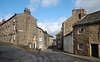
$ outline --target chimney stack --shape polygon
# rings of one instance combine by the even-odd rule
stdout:
[[[27,14],[31,14],[30,9],[26,8],[25,7],[24,13]]]

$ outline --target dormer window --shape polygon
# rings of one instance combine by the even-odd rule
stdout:
[[[84,30],[85,29],[82,28],[78,29],[78,34],[84,34]]]

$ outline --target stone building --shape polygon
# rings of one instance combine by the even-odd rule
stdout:
[[[74,24],[75,23],[79,20],[79,14],[81,13],[85,14],[85,9],[80,9],[82,8],[78,9],[73,9],[72,12],[72,16],[62,23],[62,28],[60,32],[56,35],[57,43],[58,47],[59,46],[58,42],[59,38],[59,35],[61,37],[59,43],[62,43],[60,45],[62,50],[64,47],[64,43],[66,43],[66,39],[64,42],[64,37],[67,37],[65,36],[73,31],[73,27],[72,27]],[[85,16],[83,15],[82,15],[80,16]],[[69,40],[69,42],[70,42],[70,41]]]
[[[53,45],[53,37],[49,35],[49,40],[48,44],[49,42],[48,47],[52,47]]]
[[[73,53],[73,27],[74,23],[76,23],[79,19],[79,18],[84,16],[85,14],[86,16],[85,9],[80,9],[82,8],[78,9],[73,9],[72,12],[72,16],[65,21],[63,23],[63,27],[62,25],[63,29],[63,50],[70,53]],[[81,13],[81,14],[80,15],[80,13]]]
[[[55,38],[54,40],[53,38],[53,46],[56,46],[56,42],[57,43]]]
[[[45,34],[48,34],[44,32],[46,31],[44,31],[37,26],[37,19],[34,18],[31,14],[30,9],[26,9],[25,8],[24,13],[16,14],[14,15],[6,21],[4,19],[0,25],[0,41],[4,42],[8,42],[12,43],[16,45],[20,44],[21,46],[21,44],[24,45],[29,46],[31,48],[38,48],[43,50],[45,46],[44,43],[45,43],[45,39],[43,38],[49,38],[49,36],[47,37],[45,37]],[[48,39],[47,42],[49,41]]]
[[[87,14],[87,15],[80,19],[79,20],[79,21],[74,24],[73,29],[73,35],[74,49],[74,53],[77,54],[83,55],[96,57],[100,57],[100,11],[95,12],[90,14]]]
[[[63,30],[63,36],[64,36],[72,31],[73,31],[73,27],[72,27],[74,24],[75,23],[79,20],[79,14],[81,13],[85,14],[85,9],[80,9],[82,8],[78,9],[73,9],[72,12],[72,16],[65,21],[64,21],[62,26]]]
[[[63,49],[63,43],[62,32],[62,28],[61,30],[56,36],[56,41],[57,49]]]

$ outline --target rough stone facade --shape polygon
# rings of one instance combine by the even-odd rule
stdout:
[[[49,36],[49,42],[47,43],[49,43],[48,47],[52,47],[53,45],[53,37],[51,36]]]
[[[82,9],[73,9],[72,12],[72,16],[65,21],[64,21],[62,26],[63,30],[63,36],[65,36],[66,35],[72,31],[73,31],[73,27],[72,27],[74,24],[75,23],[79,20],[79,14],[81,13],[85,14],[84,11],[86,10]]]
[[[64,46],[63,42],[64,44],[64,36],[68,34],[73,31],[73,27],[72,27],[74,24],[75,23],[79,20],[79,16],[83,17],[83,14],[85,14],[85,10],[83,9],[73,9],[72,12],[72,16],[62,23],[62,27],[61,32],[59,32],[56,36],[57,42],[57,46],[59,46],[58,41],[59,40],[60,40],[61,45],[60,43],[61,49],[63,49],[63,44]],[[59,35],[61,38],[59,39]],[[80,15],[78,14],[83,13]],[[57,38],[57,36],[58,36],[58,37]]]
[[[73,27],[73,35],[74,49],[74,53],[77,54],[89,56],[100,57],[100,11],[99,11],[97,12],[96,12],[89,14],[84,18],[81,20],[75,23],[75,25]],[[84,32],[85,33],[81,34],[78,33],[80,28],[81,28],[85,29],[83,30]],[[80,50],[79,47],[79,43],[83,44],[83,50]],[[95,51],[95,55],[94,53]]]
[[[2,20],[4,21],[0,24],[0,41],[4,42],[8,42],[12,43],[16,45],[21,44],[28,46],[31,48],[39,48],[40,43],[42,46],[41,50],[42,48],[42,50],[45,49],[45,44],[44,46],[45,42],[45,39],[43,38],[50,38],[48,37],[50,36],[46,37],[45,36],[47,33],[37,26],[37,19],[35,19],[32,15],[31,17],[31,13],[29,9],[25,9],[24,12],[25,13],[17,14],[16,14],[6,21]],[[46,41],[49,42],[49,39]],[[41,43],[40,41],[41,39]]]
[[[63,37],[62,33],[63,35],[62,30],[62,28],[61,30],[56,36],[56,44],[58,49],[63,49],[63,42],[62,35]]]

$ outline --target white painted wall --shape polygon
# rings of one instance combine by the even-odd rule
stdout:
[[[64,41],[63,48],[64,46],[64,51],[71,53],[73,53],[73,39],[72,35],[67,35],[69,36],[64,37]]]

